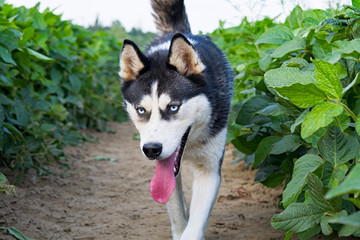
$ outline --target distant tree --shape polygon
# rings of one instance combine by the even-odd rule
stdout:
[[[128,33],[126,30],[119,20],[113,21],[112,25],[110,26],[102,26],[100,22],[98,16],[94,24],[94,25],[88,27],[88,30],[93,31],[91,32],[102,31],[108,33],[116,37],[119,41],[123,41],[125,39],[129,39],[135,42],[142,49],[144,49],[147,45],[150,42],[155,38],[155,34],[151,32],[143,32],[141,29],[133,28]]]

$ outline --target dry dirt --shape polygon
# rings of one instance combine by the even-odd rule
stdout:
[[[92,131],[86,133],[100,137],[97,143],[86,143],[79,147],[67,147],[66,152],[69,159],[70,170],[65,170],[52,166],[53,176],[45,177],[38,177],[33,171],[26,175],[24,181],[16,188],[17,196],[10,196],[0,195],[0,227],[16,227],[27,237],[39,240],[57,239],[86,240],[114,240],[118,239],[165,240],[171,240],[170,224],[165,206],[154,202],[149,191],[149,185],[154,169],[154,162],[146,160],[142,157],[138,145],[138,141],[133,140],[133,135],[136,131],[130,123],[114,124],[109,125],[116,133],[100,133]],[[231,146],[227,146],[222,171],[222,182],[217,200],[209,221],[206,233],[206,240],[213,240],[217,239],[226,240],[248,239],[261,240],[275,240],[284,238],[284,232],[271,229],[270,220],[274,214],[279,212],[277,205],[281,195],[281,189],[270,189],[253,182],[255,171],[250,170],[242,164],[229,165],[233,159]],[[185,193],[189,202],[191,192],[191,175],[185,161],[182,171]],[[0,239],[15,239],[4,230],[0,230]],[[98,156],[103,156],[115,159],[117,161],[105,161],[93,160]],[[14,173],[1,169],[10,180],[14,180]]]

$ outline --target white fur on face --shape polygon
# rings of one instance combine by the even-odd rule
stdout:
[[[139,106],[133,106],[131,103],[127,102],[127,110],[131,119],[134,123],[140,134],[140,148],[142,149],[144,144],[149,143],[161,143],[163,147],[162,154],[160,155],[160,159],[168,158],[176,149],[181,144],[181,139],[187,130],[191,125],[191,131],[189,137],[189,141],[192,135],[200,135],[207,131],[206,127],[211,117],[211,106],[205,95],[198,95],[183,102],[176,114],[175,119],[169,120],[165,120],[161,118],[160,110],[166,110],[168,105],[172,103],[169,95],[163,94],[158,97],[157,86],[157,82],[155,82],[152,87],[152,94],[144,96]],[[151,112],[150,118],[149,120],[145,120],[139,117],[135,107],[143,107],[148,113]]]

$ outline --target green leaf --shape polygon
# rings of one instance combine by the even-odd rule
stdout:
[[[25,48],[31,57],[32,56],[34,59],[43,61],[47,62],[51,62],[55,60],[42,54],[36,51],[29,48]]]
[[[55,105],[51,105],[51,113],[55,116],[61,121],[65,120],[69,113],[68,112],[64,106],[60,104],[53,104]]]
[[[40,12],[36,11],[34,13],[33,11],[32,17],[33,23],[33,27],[36,29],[42,29],[40,30],[46,29],[47,25],[44,20],[44,14],[43,16]]]
[[[313,84],[304,85],[298,84],[294,84],[288,87],[276,88],[277,92],[283,97],[288,98],[291,102],[299,107],[304,108],[315,106],[317,104],[325,101],[326,99],[326,95]]]
[[[69,80],[71,84],[73,91],[77,93],[80,91],[82,84],[80,79],[75,75],[70,75],[69,78]]]
[[[250,155],[254,153],[259,143],[262,139],[263,138],[258,135],[250,140],[247,138],[252,134],[245,134],[238,136],[230,142],[240,151],[248,155]],[[136,133],[136,137],[134,134],[133,139],[136,140],[140,140],[140,135]]]
[[[317,224],[312,227],[302,232],[299,232],[297,235],[299,240],[308,240],[312,238],[314,236],[320,233],[321,231],[321,227]]]
[[[346,173],[348,172],[348,168],[346,164],[342,164],[335,167],[329,162],[326,162],[324,166],[323,175],[323,183],[324,187],[328,188],[328,189],[336,187],[345,177]]]
[[[10,53],[11,52],[16,49],[18,48],[18,44],[19,36],[17,36],[17,32],[15,29],[9,28],[1,32],[1,34],[0,43],[8,49]]]
[[[12,235],[17,239],[20,240],[33,240],[29,238],[28,238],[24,235],[15,227],[9,227],[5,228],[2,229],[5,229]]]
[[[19,47],[21,47],[26,44],[27,41],[31,39],[34,35],[34,31],[35,32],[33,27],[29,27],[25,29],[24,29],[21,39],[19,41]]]
[[[5,193],[7,195],[11,195],[15,194],[15,186],[9,184],[9,183],[6,177],[3,173],[0,172],[0,192],[1,194]]]
[[[354,52],[354,51],[359,53],[360,49],[360,39],[354,39],[350,41],[344,41],[340,40],[335,42],[332,44],[333,48],[332,50],[334,55],[335,55],[350,54]]]
[[[320,222],[321,217],[324,215],[324,211],[320,208],[314,204],[298,203],[293,203],[285,209],[282,213],[274,215],[271,221],[272,227],[276,229],[295,232],[301,232],[305,231],[309,229]]]
[[[347,200],[354,204],[356,207],[360,209],[360,198],[348,198]]]
[[[0,127],[1,127],[5,119],[4,109],[0,103]],[[1,150],[1,146],[0,148]]]
[[[338,232],[339,237],[346,237],[351,235],[358,231],[359,233],[360,231],[360,227],[356,227],[349,225],[343,225]]]
[[[360,9],[360,0],[353,0],[351,1],[353,6]]]
[[[8,49],[5,48],[0,45],[0,57],[5,61],[3,62],[10,63],[16,66],[16,64],[14,60],[13,60],[11,55]]]
[[[303,144],[303,143],[297,135],[285,135],[281,140],[273,144],[272,150],[271,150],[270,154],[281,154],[287,152],[293,152],[299,147]]]
[[[256,113],[260,110],[270,105],[271,101],[268,97],[260,95],[256,95],[245,102],[240,110],[236,119],[236,123],[240,125],[245,125],[252,124],[254,115]]]
[[[342,86],[340,81],[337,75],[337,71],[335,66],[332,64],[323,60],[315,59],[314,58],[313,62],[315,66],[315,70],[314,75],[316,79],[316,85],[317,85],[319,89],[323,90],[329,98],[340,100],[342,95]]]
[[[359,136],[360,134],[360,114],[359,114],[356,121],[355,126],[356,131]]]
[[[360,211],[359,211],[347,216],[341,216],[334,218],[328,221],[331,223],[335,223],[347,225],[354,227],[360,227]]]
[[[307,177],[310,172],[313,172],[320,166],[324,163],[323,159],[316,155],[311,154],[307,154],[298,159],[295,163],[292,178],[286,187],[283,194],[283,199],[282,201],[285,208],[296,201],[298,197],[302,191],[306,183]]]
[[[117,161],[116,159],[104,156],[97,156],[93,158],[93,160],[100,161],[106,161],[113,162],[117,162]]]
[[[24,103],[19,100],[18,99],[15,103],[14,109],[16,117],[16,119],[19,125],[23,126],[27,126],[28,122],[30,121],[31,115],[29,111],[24,107]]]
[[[301,69],[309,65],[309,64],[306,59],[300,58],[292,58],[288,60],[287,60],[282,63],[281,68],[288,67],[296,67],[300,69]]]
[[[27,142],[26,141],[22,134],[21,133],[16,127],[9,123],[4,122],[2,126],[3,127],[10,131],[13,134],[17,137],[17,139],[23,142]]]
[[[359,83],[360,83],[360,73],[358,73],[352,82],[347,85],[343,90],[342,95],[343,95],[350,89],[355,85]]]
[[[255,43],[257,45],[261,43],[276,44],[283,44],[284,42],[292,40],[294,37],[293,33],[292,32],[289,28],[282,26],[277,26],[275,27],[274,27],[265,32],[261,35],[260,36]]]
[[[288,231],[285,236],[284,240],[290,240],[291,236],[295,233],[293,232]]]
[[[339,104],[336,104],[332,102],[324,102],[320,104],[315,106],[305,117],[303,124],[302,123],[301,135],[304,139],[310,136],[315,133],[318,129],[329,126],[333,122],[333,118],[340,115],[343,111],[343,107]]]
[[[297,83],[302,85],[315,84],[315,79],[312,73],[308,71],[301,71],[300,69],[291,67],[286,67],[282,68],[278,68],[267,71],[264,76],[266,85],[271,88],[275,88],[276,89],[290,86]]]
[[[306,45],[305,39],[300,40],[296,39],[290,41],[288,41],[282,44],[282,45],[275,49],[271,56],[273,58],[281,58],[286,55],[291,53],[294,52],[305,49]]]
[[[261,181],[262,184],[268,187],[273,188],[274,188],[280,185],[284,180],[286,176],[284,173],[281,173],[277,172],[279,173],[274,173],[269,175],[265,180]]]
[[[304,120],[306,115],[309,111],[307,108],[304,112],[302,112],[300,116],[296,119],[295,123],[291,126],[290,131],[291,129],[291,133],[294,133],[297,126],[298,126],[303,123]]]
[[[325,236],[329,236],[333,231],[332,227],[329,224],[329,220],[332,219],[332,216],[326,216],[324,215],[321,219],[320,224],[322,232]]]
[[[259,66],[261,70],[265,72],[269,67],[271,63],[272,58],[270,54],[266,56],[259,60]]]
[[[328,129],[325,135],[319,140],[318,145],[318,149],[320,153],[326,161],[330,162],[334,167],[341,165],[356,157],[359,151],[359,142],[353,137],[347,134],[342,133],[340,129],[336,126],[332,126],[328,128]]]
[[[310,196],[314,203],[325,211],[329,211],[334,213],[340,210],[341,205],[341,199],[342,198],[338,199],[339,201],[335,201],[331,202],[327,200],[324,198],[324,194],[325,194],[322,182],[316,175],[310,172],[308,176],[307,186],[309,190]]]
[[[273,145],[281,140],[281,137],[277,136],[270,136],[261,140],[255,152],[255,158],[253,166],[256,167],[260,165],[266,158],[270,153],[273,147]]]
[[[343,182],[341,183],[336,187],[330,190],[325,196],[328,199],[350,193],[355,193],[360,191],[360,164],[357,164],[350,172]]]

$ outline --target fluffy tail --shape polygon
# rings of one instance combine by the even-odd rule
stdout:
[[[161,35],[165,35],[163,34],[178,32],[186,34],[187,33],[191,33],[191,29],[188,20],[184,4],[184,0],[151,0],[152,7],[154,12],[153,15],[157,29]]]

